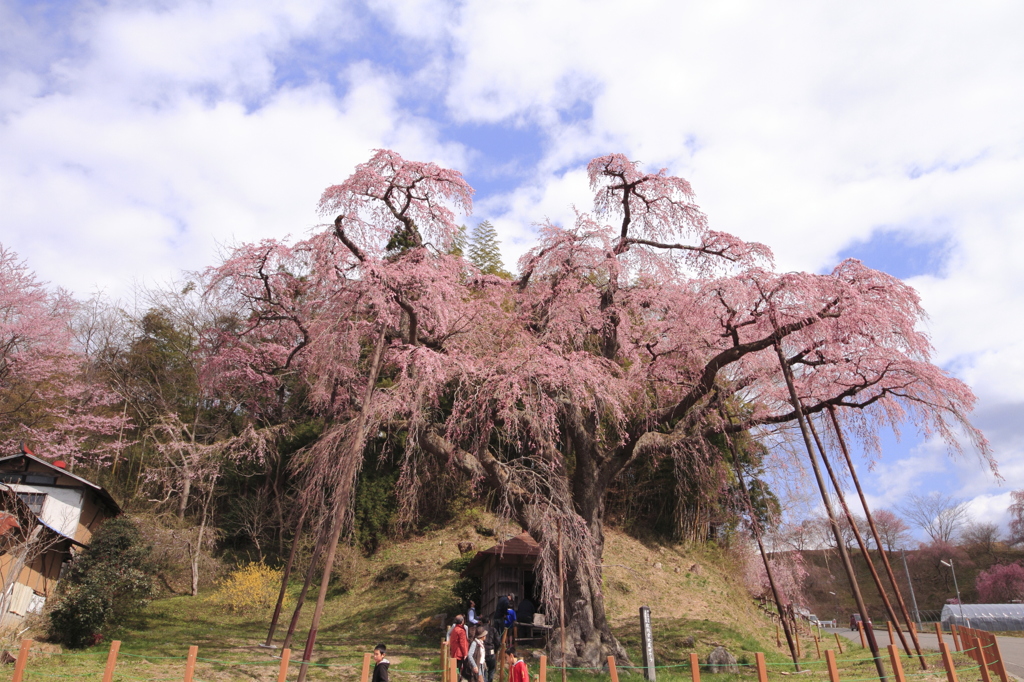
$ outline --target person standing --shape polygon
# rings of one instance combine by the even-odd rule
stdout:
[[[455,624],[449,632],[449,657],[456,659],[457,670],[462,670],[462,664],[468,653],[468,639],[466,630],[464,626],[464,620],[461,614],[455,618]]]
[[[485,653],[486,675],[485,682],[492,682],[497,665],[497,656],[498,640],[496,636],[496,631],[494,627],[480,626],[484,628],[486,633],[484,642],[486,654]]]
[[[375,645],[372,656],[375,662],[371,682],[389,682],[389,661],[385,657],[386,649],[386,645],[382,644]]]
[[[516,649],[513,647],[506,650],[507,662],[510,667],[510,673],[509,682],[529,682],[529,674],[527,666],[525,662],[517,656]]]
[[[485,662],[486,656],[485,641],[487,634],[486,627],[480,626],[474,629],[474,638],[468,653],[464,670],[467,674],[462,675],[472,682],[484,682],[487,668]]]
[[[474,600],[470,600],[466,619],[468,624],[471,628],[475,628],[481,624],[477,618],[476,610],[476,606]]]

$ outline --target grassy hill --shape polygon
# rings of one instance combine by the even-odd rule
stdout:
[[[450,589],[457,578],[458,541],[472,541],[478,551],[519,532],[518,528],[503,526],[488,515],[475,513],[458,523],[385,546],[371,558],[346,550],[339,562],[313,658],[312,680],[357,680],[363,656],[378,642],[387,642],[395,682],[436,680],[443,621],[458,611]],[[765,652],[773,671],[792,670],[784,651],[776,646],[774,625],[757,610],[738,579],[741,572],[726,552],[711,547],[689,548],[648,544],[609,528],[604,563],[606,602],[613,630],[627,648],[635,664],[641,663],[638,608],[647,604],[652,610],[656,657],[661,681],[690,680],[686,664],[692,652],[703,658],[718,644],[735,654],[742,664],[753,664],[755,651]],[[116,680],[180,679],[189,645],[200,646],[196,680],[277,680],[278,653],[257,646],[265,637],[270,613],[233,614],[203,596],[162,598],[153,602],[144,616],[113,634],[122,643]],[[35,647],[28,680],[49,678],[98,679],[110,644],[105,642],[81,652],[62,652],[52,644]],[[867,676],[863,654],[847,651],[846,658],[856,680]],[[294,659],[300,658],[311,608],[307,608],[293,647]],[[825,679],[821,661],[814,660],[812,645],[803,649],[815,679]],[[593,674],[572,670],[572,680],[593,679]],[[716,675],[723,682],[736,676]],[[293,599],[300,585],[292,584]],[[740,676],[753,677],[752,668]]]

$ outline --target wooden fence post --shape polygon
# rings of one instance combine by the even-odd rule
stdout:
[[[370,670],[371,653],[365,653],[363,659],[361,673],[360,682],[368,682],[369,678]]]
[[[887,648],[890,656],[891,664],[896,682],[905,682],[905,678],[899,651],[894,644],[890,643]]]
[[[844,653],[842,643],[840,637],[838,633],[834,633],[834,635],[837,645],[840,654]]]
[[[614,656],[607,656],[607,662],[611,679],[611,682],[619,682]]]
[[[819,638],[815,635],[814,640],[816,649],[817,659],[820,660],[821,658],[821,651],[820,647]]]
[[[758,651],[755,655],[756,666],[757,670],[758,682],[768,682],[766,664],[764,654]]]
[[[830,682],[840,682],[836,663],[835,654],[832,650],[826,650],[826,659],[829,678]]]
[[[992,647],[994,651],[994,667],[1002,682],[1009,682],[1009,678],[1005,666],[1005,661],[1002,656],[999,644],[996,636],[990,634]]]
[[[31,639],[22,639],[19,653],[17,658],[13,675],[12,682],[22,682],[23,677],[29,651],[33,642]]]
[[[441,680],[446,682],[447,678],[447,641],[442,639],[441,644]]]
[[[453,658],[449,658],[448,678],[449,682],[459,682],[459,672],[457,659]],[[502,674],[504,670],[504,663],[500,662]]]
[[[979,663],[982,682],[991,682],[989,667],[987,662],[982,640],[980,636],[973,639],[977,655],[977,662]],[[977,633],[980,635],[980,631]]]
[[[858,621],[858,629],[862,646],[862,648],[867,648],[867,642],[865,632],[865,628],[863,620]]]
[[[111,644],[102,680],[102,682],[112,682],[114,670],[116,665],[118,655],[121,642],[118,640],[114,640]]]
[[[184,678],[184,682],[193,682],[194,669],[196,664],[196,660],[198,651],[198,646],[194,645],[189,648]]]
[[[700,674],[699,659],[697,653],[691,653],[689,657],[691,669],[691,678],[692,682],[700,682]]]
[[[943,663],[946,670],[948,682],[958,682],[954,663],[948,646],[944,642],[939,644]]]
[[[281,661],[278,678],[278,682],[286,682],[287,675],[289,670],[291,650],[290,648],[282,650]]]
[[[775,624],[776,643],[779,648],[781,645],[780,635],[779,630],[779,625],[777,621]]]
[[[943,637],[941,622],[936,622],[935,627],[937,639],[938,644],[941,646],[944,642]]]
[[[963,651],[962,641],[959,635],[959,626],[955,623],[951,625],[951,636],[953,640],[955,649],[958,653],[959,652]]]
[[[543,654],[540,659],[539,668],[539,682],[546,682],[547,656]]]

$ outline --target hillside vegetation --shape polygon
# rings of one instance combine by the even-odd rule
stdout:
[[[928,548],[906,551],[907,564],[913,583],[913,589],[923,621],[936,620],[947,600],[957,596],[951,571],[939,563],[940,559],[954,558],[957,580],[964,603],[978,603],[978,595],[975,586],[978,573],[996,564],[1007,564],[1024,560],[1024,550],[1009,548],[1002,543],[995,543],[990,546],[971,545],[945,549],[945,553]],[[803,555],[808,574],[804,591],[808,608],[822,619],[838,618],[839,622],[845,622],[857,609],[846,585],[846,578],[836,550],[804,550]],[[851,550],[850,555],[872,620],[877,623],[885,623],[884,608],[863,556],[858,550]],[[908,609],[912,609],[906,571],[900,553],[892,553],[890,560]],[[891,589],[876,555],[872,549],[872,557],[890,595]],[[844,589],[836,589],[835,585],[842,585]]]

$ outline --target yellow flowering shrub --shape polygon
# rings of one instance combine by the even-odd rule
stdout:
[[[219,588],[210,598],[213,603],[236,613],[254,613],[272,608],[276,603],[282,577],[282,571],[270,567],[260,561],[232,571],[222,582]]]

